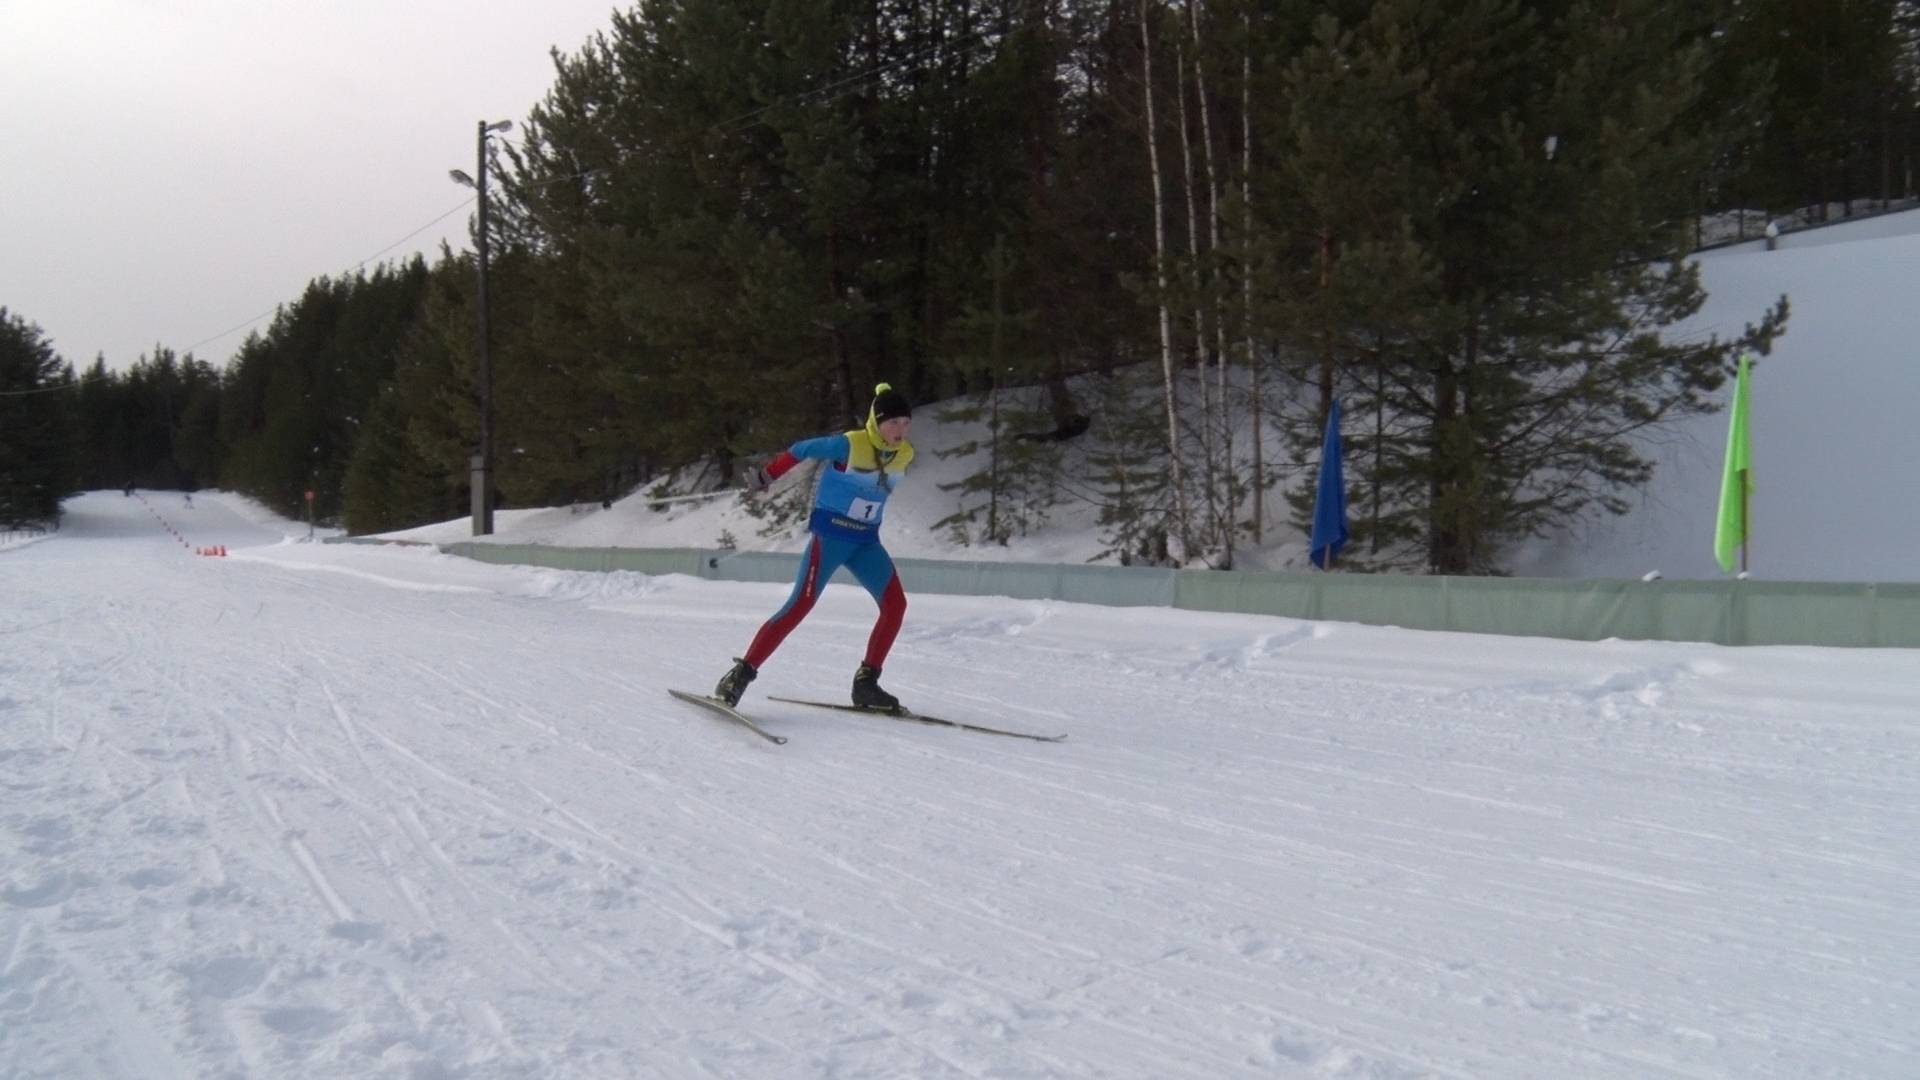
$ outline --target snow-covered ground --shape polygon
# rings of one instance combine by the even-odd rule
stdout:
[[[1109,1077],[1131,1078],[1914,1077],[1920,1051],[1920,653],[1469,637],[1220,614],[917,595],[885,680],[912,705],[956,718],[1071,736],[1042,744],[776,704],[767,695],[842,696],[872,615],[864,592],[837,585],[765,670],[743,705],[791,742],[778,748],[662,692],[708,688],[785,592],[779,586],[486,566],[415,548],[319,545],[229,496],[79,496],[59,534],[0,556],[0,1077],[96,1078]]]
[[[1125,1078],[1913,1077],[1920,1050],[1920,653],[1468,637],[1260,617],[916,595],[885,681],[911,704],[953,719],[1071,736],[1048,745],[780,704],[768,695],[842,698],[873,614],[863,591],[836,586],[765,670],[743,705],[790,743],[777,748],[662,692],[708,689],[784,595],[782,586],[486,566],[415,547],[332,546],[238,496],[81,495],[57,534],[0,537],[0,1078],[1120,1077]],[[1704,255],[1711,302],[1688,332],[1729,331],[1785,291],[1795,306],[1789,334],[1755,377],[1756,574],[1773,578],[1916,580],[1920,504],[1895,477],[1920,451],[1908,292],[1920,273],[1920,212]],[[1664,435],[1660,471],[1632,514],[1525,546],[1512,568],[1550,576],[1707,576],[1724,418],[1715,415]],[[600,506],[502,512],[498,541],[578,545],[799,548],[799,533],[763,536],[735,498],[655,510],[636,497]],[[889,509],[888,545],[899,556],[1081,562],[1103,546],[1084,508],[1006,547],[956,548],[936,523],[956,507],[940,488],[976,466],[935,452],[980,434],[924,409],[915,423],[922,464]],[[1278,528],[1243,567],[1299,567],[1303,539]],[[438,543],[468,538],[464,519],[395,535]]]

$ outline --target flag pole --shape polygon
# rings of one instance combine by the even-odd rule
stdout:
[[[1740,475],[1741,520],[1742,525],[1741,570],[1743,574],[1748,573],[1752,530],[1750,522],[1749,470],[1743,469]]]

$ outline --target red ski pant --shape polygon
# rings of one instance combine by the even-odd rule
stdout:
[[[867,643],[865,663],[876,669],[882,668],[902,623],[907,601],[890,555],[878,542],[862,544],[812,535],[798,570],[794,586],[785,604],[760,627],[743,659],[757,670],[812,610],[820,591],[841,566],[845,566],[876,600],[880,611]]]

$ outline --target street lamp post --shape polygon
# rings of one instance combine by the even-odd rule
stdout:
[[[477,175],[471,178],[461,170],[451,170],[450,174],[455,181],[476,189],[478,202],[477,257],[479,332],[478,350],[481,403],[480,431],[478,452],[471,460],[471,492],[472,536],[492,535],[493,529],[492,485],[493,481],[493,413],[488,290],[489,230],[487,186],[487,140],[490,133],[505,132],[512,128],[512,121],[506,120],[490,123],[483,120],[477,124]]]

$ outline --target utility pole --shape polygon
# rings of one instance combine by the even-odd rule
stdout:
[[[493,471],[494,467],[492,377],[488,290],[489,238],[489,206],[487,192],[487,141],[490,133],[511,131],[512,121],[506,120],[490,123],[481,119],[477,125],[477,175],[471,178],[458,169],[449,172],[456,182],[475,188],[478,200],[477,233],[477,290],[479,329],[478,345],[480,404],[480,427],[478,451],[470,460],[472,535],[483,536],[493,534]]]

